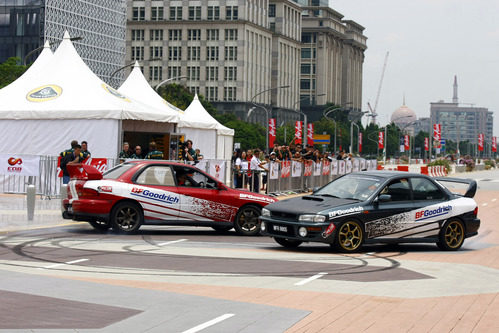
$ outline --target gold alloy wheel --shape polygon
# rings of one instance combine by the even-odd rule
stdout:
[[[445,230],[444,238],[446,245],[450,248],[454,249],[459,248],[462,244],[464,240],[464,229],[462,224],[458,221],[451,221],[447,226]]]
[[[345,251],[351,252],[357,250],[361,246],[363,239],[363,232],[361,227],[359,223],[354,221],[347,221],[341,225],[338,231],[338,236],[337,240],[340,247]]]

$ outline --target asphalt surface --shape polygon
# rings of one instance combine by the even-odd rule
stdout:
[[[479,187],[476,198],[482,223],[478,236],[466,240],[462,249],[456,252],[442,252],[433,244],[395,245],[368,245],[359,254],[345,255],[333,252],[329,246],[320,244],[305,244],[294,250],[284,249],[268,237],[241,237],[232,232],[218,233],[209,228],[145,226],[134,236],[95,232],[87,223],[75,223],[61,219],[57,201],[38,200],[34,221],[26,221],[24,197],[0,195],[0,330],[26,332],[70,331],[87,332],[264,332],[401,331],[458,331],[499,332],[499,227],[496,222],[499,211],[499,171],[484,172],[456,175],[477,179]]]

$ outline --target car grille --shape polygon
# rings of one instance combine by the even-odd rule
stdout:
[[[292,221],[296,221],[298,220],[298,216],[296,214],[284,212],[274,211],[271,212],[271,217],[276,218],[281,220]]]

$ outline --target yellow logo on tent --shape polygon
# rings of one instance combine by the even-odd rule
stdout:
[[[102,86],[106,91],[114,96],[124,100],[128,102],[131,102],[128,98],[120,93],[116,90],[104,83],[102,83]]]
[[[28,92],[26,96],[27,100],[31,101],[32,102],[43,102],[55,99],[61,95],[62,93],[62,88],[59,86],[51,84],[47,85],[46,85],[39,87],[38,87]]]

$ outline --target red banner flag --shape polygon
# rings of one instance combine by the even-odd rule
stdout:
[[[358,152],[361,153],[362,151],[362,139],[363,137],[362,132],[359,132],[358,143]]]
[[[406,151],[410,150],[410,140],[409,135],[405,135],[404,138],[404,150]]]
[[[492,152],[497,152],[497,140],[495,136],[493,137],[492,138]]]
[[[380,131],[378,135],[378,148],[380,149],[384,149],[384,132],[382,131]]]
[[[301,144],[302,142],[302,121],[296,121],[295,124],[295,144]]]
[[[425,151],[429,151],[429,139],[430,138],[426,137],[424,139],[424,147]]]
[[[313,123],[309,123],[307,126],[307,144],[312,146],[314,145],[314,141],[313,137],[314,133],[314,125]]]
[[[484,134],[482,133],[481,132],[478,136],[478,150],[480,151],[484,151]]]
[[[434,139],[433,145],[435,149],[440,149],[441,147],[441,124],[434,124],[433,129],[433,141]]]
[[[271,118],[270,117],[268,127],[269,125],[269,137],[268,139],[269,143],[269,147],[273,147],[276,137],[276,120],[275,118]]]

